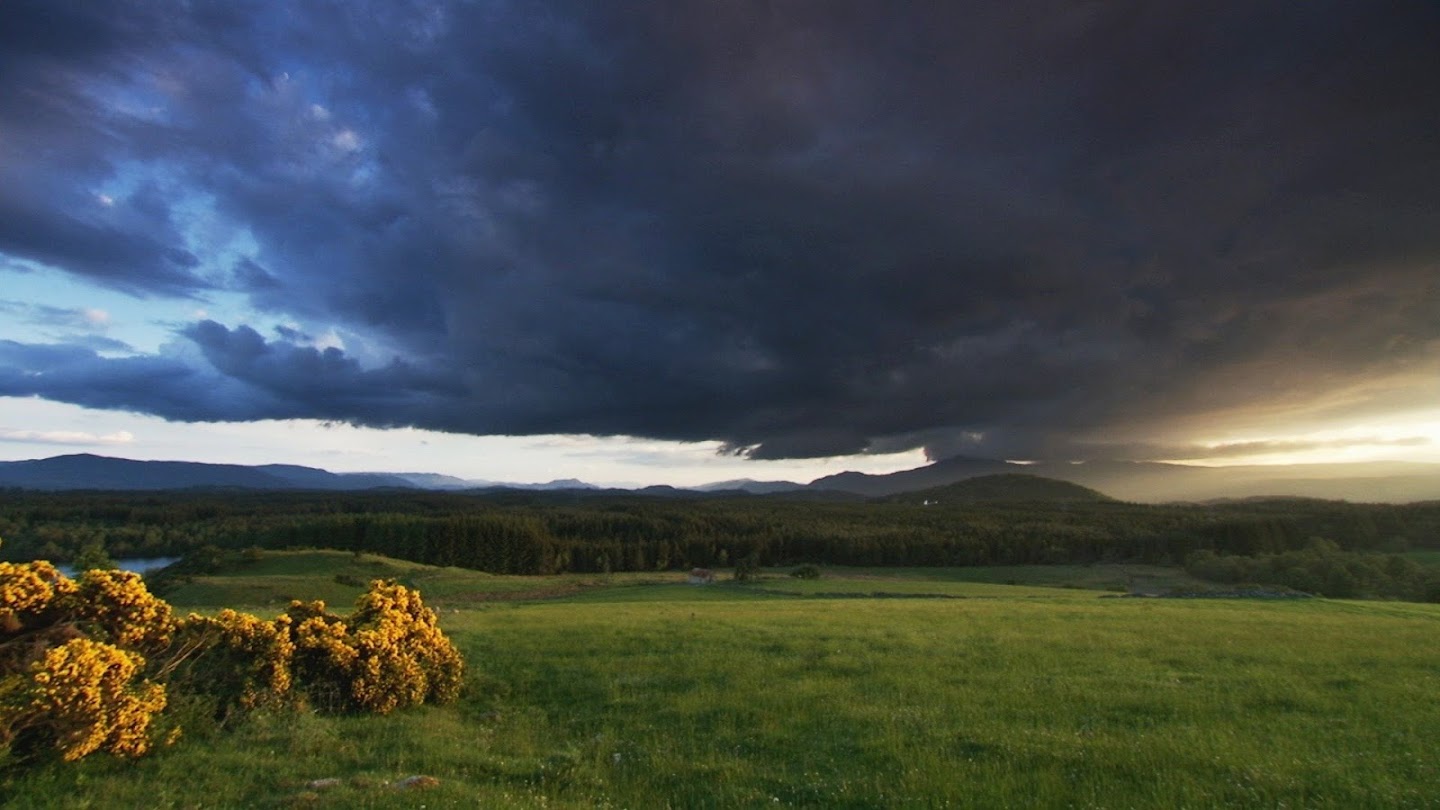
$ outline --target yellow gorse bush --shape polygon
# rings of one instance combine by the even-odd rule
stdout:
[[[162,650],[169,646],[174,627],[174,621],[170,605],[149,592],[139,574],[118,570],[91,570],[80,574],[75,590],[64,598],[65,606],[71,619],[85,624],[88,634],[122,647],[151,651]]]
[[[16,634],[32,623],[38,615],[44,613],[57,596],[63,597],[74,592],[75,586],[74,582],[60,573],[53,565],[44,560],[30,563],[18,563],[0,562],[0,634]]]
[[[115,571],[90,571],[73,581],[44,560],[28,563],[0,563],[0,754],[7,753],[18,739],[27,738],[35,749],[54,748],[68,762],[101,750],[120,756],[138,756],[149,749],[153,716],[167,706],[166,688],[143,677],[147,661],[139,649],[163,649],[168,643],[172,624],[169,606],[149,593],[138,575]]]
[[[250,709],[276,702],[289,694],[292,684],[292,660],[295,648],[290,630],[290,617],[282,616],[268,622],[249,614],[227,609],[212,617],[191,614],[176,624],[176,637],[182,649],[195,649],[199,659],[207,664],[201,675],[206,681],[201,688],[243,708]]]
[[[324,601],[303,602],[293,601],[285,614],[293,623],[296,648],[301,657],[297,665],[315,675],[346,673],[351,669],[358,655],[350,634],[350,628],[344,619],[327,613]]]
[[[360,709],[384,714],[401,707],[420,704],[427,700],[442,702],[458,696],[463,674],[463,658],[439,629],[436,614],[424,606],[418,592],[394,583],[376,581],[358,600],[356,612],[352,620],[358,664],[351,688],[353,698]]]
[[[69,762],[101,750],[122,757],[140,756],[152,747],[153,719],[168,703],[166,688],[213,697],[218,712],[281,704],[299,694],[324,707],[382,713],[428,701],[443,702],[457,697],[463,680],[464,660],[438,626],[435,613],[424,606],[418,592],[392,582],[373,581],[349,619],[326,613],[324,602],[293,602],[286,613],[270,621],[228,609],[211,618],[194,614],[177,621],[170,606],[149,592],[138,574],[93,569],[72,580],[44,561],[29,563],[0,563],[0,757],[23,739],[31,751],[51,747]]]
[[[382,714],[428,701],[445,702],[458,696],[463,678],[463,657],[439,629],[434,612],[423,605],[418,592],[392,582],[376,580],[357,602],[357,609],[348,621],[325,612],[324,602],[293,602],[287,614],[295,622],[296,670],[309,685],[311,697],[326,705],[337,704],[358,710]]]
[[[149,730],[153,716],[165,708],[167,700],[164,687],[135,677],[145,664],[143,657],[111,645],[80,638],[48,650],[43,658],[31,666],[31,697],[29,706],[39,718],[38,723],[49,731],[64,760],[74,761],[98,750],[104,750],[119,756],[139,756],[150,748]]]

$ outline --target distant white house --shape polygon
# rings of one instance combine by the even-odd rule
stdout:
[[[715,574],[711,569],[701,568],[694,568],[689,574],[687,578],[687,583],[694,585],[702,585],[713,584],[715,580]]]

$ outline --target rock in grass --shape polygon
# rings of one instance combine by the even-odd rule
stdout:
[[[324,790],[340,786],[343,783],[341,779],[332,777],[312,780],[306,783],[306,788],[312,790]]]
[[[426,775],[413,775],[394,782],[391,787],[404,790],[407,789],[426,789],[438,786],[440,783],[438,779],[434,777]]]

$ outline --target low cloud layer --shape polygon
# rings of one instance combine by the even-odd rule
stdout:
[[[930,455],[1067,456],[1101,444],[1143,455],[1211,421],[1258,411],[1340,418],[1434,403],[1440,348],[1440,7],[1424,2],[1026,4],[793,2],[441,3],[106,3],[12,1],[0,34],[0,253],[138,296],[165,299],[243,293],[257,321],[186,325],[160,353],[102,357],[92,345],[1,335],[0,392],[194,421],[302,417],[481,434],[576,433],[719,441],[754,458],[809,457],[926,447]],[[318,347],[309,335],[330,328],[358,337],[355,347]]]
[[[35,431],[0,427],[0,442],[31,444],[90,447],[95,446],[114,446],[130,444],[134,441],[134,436],[125,430],[101,435],[78,431]]]

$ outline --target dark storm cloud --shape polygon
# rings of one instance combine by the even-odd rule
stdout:
[[[383,405],[417,395],[461,396],[465,393],[459,386],[439,375],[425,374],[398,360],[381,369],[365,370],[353,359],[337,348],[318,349],[282,341],[268,342],[254,330],[244,326],[232,330],[207,319],[186,330],[184,334],[196,344],[214,369],[229,379],[248,384],[276,396],[294,400],[306,407],[320,407],[318,400],[322,397],[361,401],[374,400]],[[344,407],[327,418],[344,418]]]
[[[314,339],[313,337],[290,327],[283,325],[276,325],[273,330],[283,339],[293,343],[311,343]]]
[[[206,375],[170,357],[101,358],[91,347],[73,344],[26,344],[0,339],[0,392],[7,396],[37,396],[97,408],[153,413],[171,419],[195,421],[207,419],[245,419],[247,403],[230,398],[236,387]]]
[[[440,414],[461,395],[455,383],[441,376],[423,373],[399,361],[378,369],[365,370],[337,349],[321,350],[280,341],[270,343],[246,326],[232,331],[212,321],[204,321],[185,331],[208,363],[197,363],[179,347],[157,356],[102,358],[88,341],[33,345],[0,339],[0,396],[40,396],[90,407],[139,411],[181,421],[310,418],[341,421],[353,419],[356,413],[370,414],[369,424],[405,425]]]
[[[98,283],[141,294],[149,292],[183,294],[205,285],[189,273],[198,263],[197,257],[184,248],[138,233],[28,205],[23,201],[8,199],[9,193],[0,191],[0,250],[13,256],[64,268]]]
[[[98,189],[136,149],[136,126],[125,118],[132,114],[107,107],[96,95],[124,84],[127,73],[142,67],[140,58],[169,27],[162,4],[141,2],[106,8],[80,3],[16,1],[5,5],[0,32],[0,239],[0,253],[64,269],[93,282],[137,294],[186,295],[210,285],[194,273],[199,260],[186,246],[163,191],[151,185],[136,189],[124,211],[108,209]]]
[[[1298,403],[1377,381],[1419,379],[1440,369],[1440,48],[1440,10],[1426,2],[911,4],[833,2],[415,3],[164,5],[150,28],[112,6],[78,3],[8,6],[23,30],[60,27],[0,59],[0,139],[36,152],[2,152],[0,250],[135,292],[174,294],[227,284],[259,309],[361,333],[405,359],[387,363],[305,346],[299,331],[269,343],[248,326],[201,323],[183,332],[188,350],[150,359],[69,355],[61,375],[4,372],[5,389],[191,420],[293,415],[481,433],[574,432],[717,440],[756,457],[811,456],[912,447],[1022,457],[1255,404]],[[214,220],[205,233],[244,231],[257,247],[252,256],[208,257],[195,241],[196,199]],[[94,189],[126,171],[149,178],[111,208],[95,204]]]

